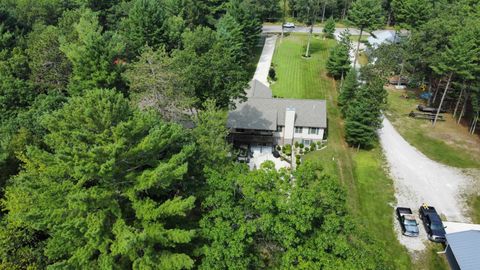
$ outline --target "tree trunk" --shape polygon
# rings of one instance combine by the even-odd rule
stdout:
[[[360,29],[360,34],[358,40],[357,48],[355,53],[354,62],[353,69],[356,69],[356,63],[358,58],[360,43],[363,31],[363,27],[361,28]]]
[[[463,94],[465,90],[465,83],[463,83],[463,84],[460,95],[459,96],[454,110],[453,117],[454,118],[456,117],[457,111],[461,101]]]
[[[446,87],[441,99],[439,106],[437,110],[433,124],[434,127],[437,121],[446,95],[448,91],[449,86],[451,81],[452,75],[453,77],[453,72],[450,72],[447,83]]]
[[[399,78],[397,84],[397,88],[399,89],[401,85],[401,77],[403,73],[404,67],[404,61],[402,58],[401,68]]]
[[[310,30],[310,32],[308,40],[306,52],[305,57],[307,57],[308,59],[309,55],[311,39],[313,34],[313,30],[314,24],[312,23]]]
[[[478,112],[477,113],[477,114],[472,123],[471,129],[470,132],[472,134],[474,134],[476,129],[476,126],[478,122],[480,111]]]
[[[469,97],[468,93],[466,93],[466,95],[464,103],[462,107],[462,109],[460,113],[459,120],[458,118],[457,124],[460,124],[461,120],[465,113],[468,99]]]
[[[435,103],[438,92],[440,87],[440,82],[441,84],[442,79],[439,79],[436,89],[435,94],[433,98],[432,105]]]
[[[392,13],[391,8],[388,12],[387,26],[390,26],[391,24],[391,17]]]
[[[344,87],[343,86],[344,77],[344,73],[342,70],[341,77],[341,81],[340,88]]]
[[[321,21],[323,24],[325,16],[326,5],[327,1],[325,0],[323,6],[322,17]]]

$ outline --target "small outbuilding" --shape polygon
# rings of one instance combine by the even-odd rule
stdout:
[[[480,269],[480,230],[470,230],[446,234],[446,244],[447,244],[445,252],[446,256],[452,270],[476,270]]]

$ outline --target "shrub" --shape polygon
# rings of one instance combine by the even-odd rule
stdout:
[[[282,149],[283,148],[279,145],[277,145],[276,148],[277,151],[281,151]]]
[[[301,160],[299,159],[296,160],[296,165],[299,166],[301,164]]]
[[[307,148],[305,148],[305,151],[304,149],[305,153],[311,152],[310,151],[310,150],[307,146]]]
[[[299,144],[297,140],[294,144],[296,149],[297,148],[299,147]]]
[[[310,151],[315,151],[316,150],[316,146],[314,142],[313,144],[310,145]]]
[[[273,66],[271,66],[269,70],[269,71],[268,75],[271,80],[275,81],[276,79],[276,72]]]
[[[299,152],[302,156],[304,153],[303,148],[302,150],[301,148]]]
[[[296,157],[297,161],[298,160],[300,159],[300,155],[297,154]]]
[[[302,143],[300,143],[300,148],[303,149],[304,148],[304,144]]]

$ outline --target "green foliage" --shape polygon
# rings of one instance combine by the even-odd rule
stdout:
[[[176,120],[184,118],[184,110],[190,108],[193,102],[191,93],[186,93],[185,88],[181,85],[181,81],[178,76],[174,71],[172,65],[172,60],[162,48],[155,51],[150,47],[146,46],[136,61],[128,65],[124,75],[129,84],[131,99],[135,101],[141,109],[154,108],[165,120]]]
[[[194,145],[188,142],[182,128],[174,124],[162,123],[153,113],[144,113],[131,109],[126,99],[112,90],[95,90],[86,92],[84,96],[73,97],[62,109],[43,117],[42,124],[48,131],[44,138],[45,148],[29,147],[23,158],[24,168],[11,182],[7,188],[3,207],[8,213],[6,221],[20,230],[37,231],[45,236],[44,253],[52,267],[94,268],[111,267],[142,269],[160,266],[171,269],[192,268],[193,260],[185,253],[176,249],[187,245],[195,235],[184,220],[187,212],[194,207],[195,197],[183,194],[181,186],[188,178],[188,161],[194,152]]]
[[[340,92],[338,98],[338,104],[341,110],[343,116],[345,117],[350,103],[354,98],[357,90],[358,88],[358,76],[356,70],[352,69],[347,73],[347,75],[340,90]]]
[[[182,50],[178,50],[173,53],[174,68],[188,91],[192,93],[197,99],[196,106],[199,107],[208,99],[215,100],[218,107],[225,108],[230,105],[233,99],[244,96],[244,89],[246,88],[248,80],[248,74],[244,68],[235,61],[236,56],[230,53],[230,49],[219,42],[213,30],[206,28],[197,28],[193,31],[186,31],[183,35],[183,42],[186,47]]]
[[[161,45],[165,46],[168,50],[179,47],[182,33],[185,28],[185,23],[182,17],[176,16],[178,14],[171,14],[167,11],[170,9],[165,9],[165,1],[147,0],[135,0],[130,11],[128,13],[128,17],[123,23],[124,35],[127,39],[131,49],[135,51],[139,51],[145,45],[152,47],[156,49]]]
[[[99,25],[97,15],[91,11],[85,10],[82,14],[78,22],[74,26],[75,38],[71,41],[67,36],[62,36],[60,49],[66,56],[72,65],[72,73],[68,87],[71,94],[79,94],[87,89],[91,89],[96,87],[115,88],[123,90],[124,84],[121,78],[121,72],[123,68],[120,60],[126,46],[121,40],[119,35],[110,32],[102,33],[102,27]]]
[[[68,83],[71,70],[70,64],[67,59],[64,53],[60,51],[59,36],[60,32],[56,26],[46,26],[38,24],[34,26],[33,30],[28,37],[28,47],[26,51],[29,58],[29,66],[31,70],[30,78],[39,92],[47,92],[52,91],[61,92],[65,91]]]
[[[328,71],[329,75],[337,79],[341,78],[350,68],[351,61],[350,60],[349,48],[342,43],[338,43],[331,51],[329,55],[326,67]]]
[[[216,193],[205,200],[203,207],[207,212],[201,222],[202,234],[208,241],[202,250],[205,257],[202,262],[201,269],[247,269],[251,267],[287,269],[291,268],[308,269],[317,269],[332,267],[336,269],[372,268],[381,267],[382,259],[369,257],[369,249],[358,240],[351,240],[350,235],[356,231],[347,214],[344,193],[337,180],[325,174],[321,166],[317,163],[306,162],[300,165],[292,178],[289,172],[284,170],[277,172],[272,162],[265,162],[260,169],[252,172],[246,172],[244,168],[237,166],[224,172],[213,174],[208,180],[208,184],[216,189]]]
[[[357,0],[353,3],[349,12],[348,19],[353,25],[357,27],[361,30],[365,30],[372,31],[377,29],[383,25],[384,21],[383,12],[380,0]]]
[[[391,4],[395,15],[395,19],[400,23],[410,28],[417,28],[424,23],[430,19],[432,15],[433,7],[432,2],[428,0],[392,0]]]
[[[354,99],[349,102],[348,109],[346,110],[345,125],[345,131],[346,141],[352,146],[364,148],[372,148],[377,138],[377,131],[381,126],[382,119],[381,116],[382,115],[381,111],[385,108],[387,94],[383,87],[384,81],[380,78],[370,78],[366,85],[362,85],[356,91]]]
[[[326,23],[323,29],[323,32],[327,38],[334,38],[335,26],[335,21],[331,16],[326,22]]]

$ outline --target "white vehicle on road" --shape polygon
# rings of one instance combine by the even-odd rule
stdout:
[[[287,22],[283,24],[283,27],[286,28],[295,28],[295,24],[290,22]]]

